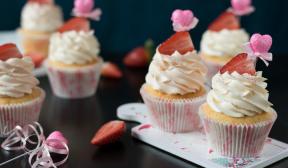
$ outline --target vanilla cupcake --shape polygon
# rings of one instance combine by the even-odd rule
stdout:
[[[53,0],[33,0],[27,2],[22,11],[21,16],[21,27],[18,31],[20,36],[21,36],[23,48],[24,50],[24,54],[42,54],[45,58],[48,54],[49,39],[52,33],[54,33],[63,23],[63,16],[62,11],[60,7],[54,4]]]
[[[243,53],[239,54],[224,66],[212,79],[212,89],[207,96],[207,102],[201,105],[199,112],[202,119],[209,144],[209,148],[221,155],[240,158],[255,157],[259,156],[263,148],[265,140],[269,133],[271,128],[277,117],[277,114],[268,100],[269,94],[266,88],[267,86],[266,79],[262,77],[262,72],[256,72],[254,58],[255,55],[262,59],[272,60],[266,56],[271,53],[263,53],[263,50],[256,51],[259,47],[259,45],[264,45],[269,44],[258,39],[254,46],[257,45],[255,52],[249,53],[250,54]],[[265,50],[268,51],[271,45]],[[261,55],[266,55],[265,58]]]
[[[91,96],[95,94],[96,90],[99,80],[102,64],[103,63],[102,58],[98,56],[100,51],[99,47],[99,43],[92,30],[90,30],[89,21],[84,18],[78,18],[76,17],[71,19],[59,29],[59,32],[53,34],[50,40],[49,56],[47,61],[46,66],[48,70],[48,74],[53,91],[55,95],[64,98],[82,98]]]
[[[34,64],[30,58],[22,57],[17,48],[14,44],[7,44],[0,46],[0,111],[0,136],[3,137],[8,135],[13,128],[17,125],[23,126],[34,122],[38,120],[41,109],[41,107],[45,97],[45,92],[41,88],[37,87],[39,81],[34,77],[32,72],[34,68]]]

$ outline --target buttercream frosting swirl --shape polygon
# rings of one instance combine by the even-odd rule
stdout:
[[[208,93],[207,98],[207,102],[214,111],[223,113],[226,115],[233,117],[239,117],[252,116],[266,112],[274,112],[274,109],[271,107],[272,105],[268,100],[269,93],[266,89],[268,83],[265,82],[266,78],[262,77],[262,72],[257,72],[256,75],[244,74],[240,75],[237,71],[230,74],[227,72],[223,74],[217,73],[212,79],[212,90]]]
[[[27,3],[24,7],[22,11],[21,18],[21,27],[24,29],[36,31],[51,32],[52,32],[58,29],[63,23],[63,16],[62,11],[60,7],[53,4],[47,4],[31,3]]]
[[[94,37],[93,31],[86,32],[82,31],[77,32],[75,31],[67,31],[69,32],[59,33],[54,33],[52,36],[50,40],[49,57],[52,61],[58,61],[65,64],[86,64],[94,61],[97,60],[100,49],[99,48],[99,43],[95,36]]]
[[[39,83],[39,82],[34,76],[32,72],[34,68],[34,65],[31,59],[27,57],[23,57],[25,58],[11,58],[5,61],[0,60],[0,97],[9,97],[18,98],[23,96],[26,94],[30,94],[32,93],[32,89],[36,87]]]
[[[243,29],[235,30],[230,30],[224,29],[218,32],[207,30],[203,35],[201,43],[201,52],[208,55],[221,57],[222,56],[227,56],[232,57],[244,51],[243,46],[244,43],[248,42],[249,38],[249,36],[247,32]]]
[[[202,63],[201,58],[197,55],[196,51],[188,52],[183,55],[176,51],[171,55],[163,55],[157,50],[149,67],[148,75],[147,73],[146,77],[146,83],[150,85],[153,89],[158,90],[164,93],[169,94],[177,94],[184,95],[190,93],[194,93],[198,91],[202,88],[204,88],[205,78],[207,71],[206,66]]]

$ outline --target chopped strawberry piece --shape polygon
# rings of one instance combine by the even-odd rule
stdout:
[[[105,62],[102,68],[101,75],[108,78],[115,78],[117,79],[122,77],[123,76],[122,72],[119,67],[115,64],[110,62],[106,62],[106,64]]]
[[[240,23],[238,18],[231,12],[226,11],[226,12],[223,13],[211,23],[208,29],[212,31],[220,31],[224,29],[233,30],[239,29],[240,27]]]
[[[79,17],[75,17],[71,19],[66,22],[63,26],[58,29],[58,32],[62,33],[68,31],[74,31],[72,30],[79,32],[79,31],[83,31],[88,32],[90,29],[90,24],[88,20],[84,18]]]
[[[241,53],[236,56],[220,69],[220,73],[222,74],[226,72],[231,73],[236,71],[237,72],[240,74],[248,73],[249,74],[254,75],[256,73],[254,61],[251,59],[247,57],[249,56],[245,53]]]
[[[144,67],[148,65],[150,59],[150,55],[149,54],[145,49],[144,47],[138,47],[134,49],[127,54],[124,58],[124,63],[126,66],[133,67]]]
[[[170,38],[160,45],[159,50],[159,52],[166,55],[170,55],[177,51],[182,55],[190,51],[193,51],[194,49],[194,47],[189,33],[187,32],[176,32],[175,34],[170,37]]]
[[[28,53],[30,54],[26,54],[25,56],[30,57],[32,60],[36,68],[37,68],[41,66],[43,61],[45,60],[45,56],[41,54],[37,53]]]
[[[104,145],[110,143],[111,143],[117,140],[122,136],[125,131],[125,122],[116,120],[112,121],[111,121],[103,125],[96,133],[92,139],[91,142],[93,145]]]
[[[32,3],[46,4],[52,4],[55,2],[52,0],[30,0],[27,2]]]
[[[8,44],[1,45],[0,48],[0,60],[5,61],[9,59],[10,58],[21,58],[23,57],[21,53],[19,51],[16,45],[12,43],[6,43]]]

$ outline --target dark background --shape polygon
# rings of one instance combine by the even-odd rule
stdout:
[[[199,48],[199,44],[201,36],[213,19],[230,6],[230,0],[95,0],[95,4],[103,10],[102,18],[100,22],[93,22],[92,25],[99,40],[102,45],[102,55],[107,58],[110,55],[120,55],[139,45],[143,44],[146,39],[151,38],[158,44],[170,36],[173,32],[170,18],[171,14],[174,9],[192,9],[194,13],[200,20],[196,28],[191,31],[192,37],[196,47]],[[273,38],[273,42],[272,52],[276,54],[284,54],[288,53],[288,48],[285,40],[288,33],[288,0],[253,0],[253,4],[257,10],[249,16],[245,16],[241,19],[242,25],[250,34],[257,32],[271,34]],[[7,0],[1,2],[0,9],[0,30],[12,30],[19,27],[20,19],[20,12],[26,0]],[[56,0],[56,3],[60,5],[63,9],[65,14],[65,19],[71,18],[70,14],[72,9],[74,0]]]

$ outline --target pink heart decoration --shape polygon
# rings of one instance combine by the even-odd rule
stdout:
[[[252,49],[255,53],[267,53],[271,47],[272,43],[272,37],[269,35],[253,34],[250,40],[250,44]]]
[[[188,31],[192,29],[197,25],[198,21],[198,19],[196,18],[191,10],[183,10],[177,9],[172,13],[171,20],[173,22],[173,26],[174,30],[178,32],[181,31]]]
[[[94,0],[75,0],[74,3],[74,10],[79,13],[89,13],[93,10],[94,4]]]
[[[57,140],[57,141],[65,143],[67,146],[68,142],[68,141],[63,135],[60,131],[55,131],[53,132],[48,136],[46,140],[48,141],[51,140]],[[54,142],[49,143],[49,146],[51,146],[57,149],[62,149],[63,147],[64,149],[63,144]]]
[[[250,7],[251,5],[251,0],[231,0],[231,4],[234,9],[238,10],[242,10],[242,11]]]

